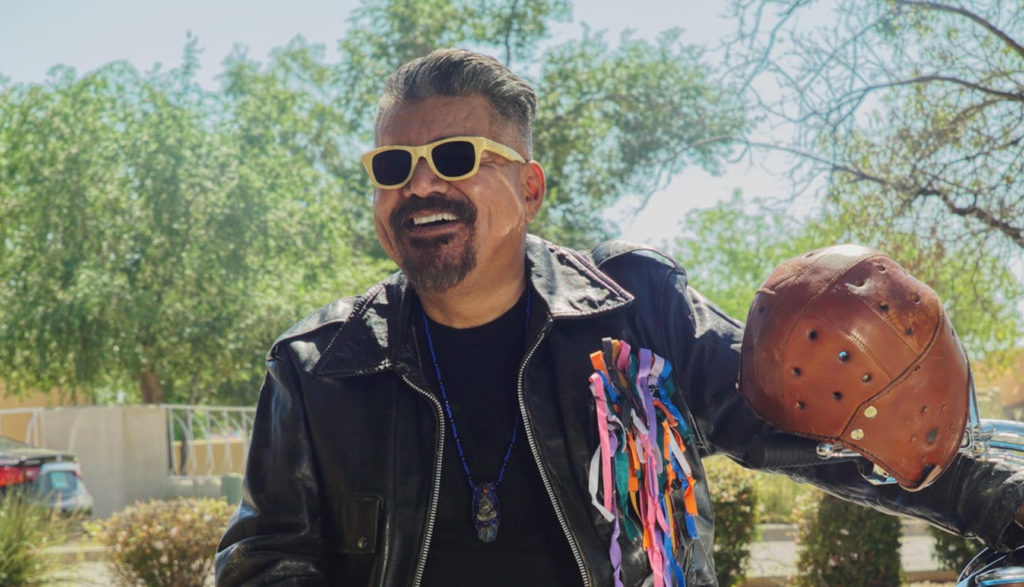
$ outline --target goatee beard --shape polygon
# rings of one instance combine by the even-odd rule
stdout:
[[[447,291],[461,282],[476,265],[477,257],[474,242],[476,208],[469,201],[449,199],[437,193],[422,197],[410,198],[394,210],[389,221],[397,238],[401,260],[400,266],[407,278],[417,290],[438,293]],[[422,238],[410,237],[406,229],[415,213],[426,210],[452,213],[468,230],[468,234],[449,235],[432,238]],[[466,239],[461,244],[452,241]]]
[[[406,247],[403,256],[402,269],[407,278],[418,291],[437,293],[446,292],[460,283],[476,265],[476,249],[467,241],[457,255],[445,254],[444,248],[453,240],[450,236],[421,243],[414,247]]]

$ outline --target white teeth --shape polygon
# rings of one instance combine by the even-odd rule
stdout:
[[[450,213],[439,213],[426,216],[413,218],[413,224],[417,226],[435,222],[448,221],[453,221],[458,220],[456,216]]]

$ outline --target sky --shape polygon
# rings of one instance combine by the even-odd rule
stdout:
[[[246,46],[250,57],[263,61],[269,52],[301,34],[309,41],[326,45],[331,59],[336,40],[345,33],[349,12],[359,4],[354,0],[91,0],[0,0],[0,74],[17,83],[43,82],[49,69],[58,64],[69,65],[82,74],[112,61],[127,60],[144,72],[159,62],[167,69],[179,65],[189,31],[198,38],[201,64],[200,81],[214,88],[221,62],[236,45]],[[609,40],[617,38],[624,28],[633,29],[637,35],[650,39],[665,28],[682,27],[685,42],[711,46],[732,32],[732,23],[720,16],[726,2],[683,0],[575,0],[572,23],[557,25],[553,41],[580,36],[583,22],[595,30],[607,30]],[[745,163],[731,166],[718,178],[696,168],[685,171],[652,197],[642,212],[621,225],[623,238],[662,245],[678,231],[679,222],[688,210],[710,206],[730,196],[737,187],[750,196],[780,195],[785,183],[758,168]]]

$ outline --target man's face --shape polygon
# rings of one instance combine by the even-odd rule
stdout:
[[[483,151],[477,174],[463,180],[447,181],[438,177],[423,158],[418,160],[410,181],[397,189],[376,189],[374,203],[376,233],[383,247],[420,291],[441,293],[471,277],[483,284],[522,263],[526,225],[535,216],[543,197],[544,181],[542,172],[536,163],[515,163],[489,151]],[[436,97],[394,105],[382,119],[377,130],[377,146],[399,145],[416,146],[453,136],[483,136],[511,147],[525,157],[525,148],[507,123],[495,122],[490,104],[482,95],[464,97]]]

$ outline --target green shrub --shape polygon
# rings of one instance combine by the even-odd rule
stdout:
[[[45,548],[59,544],[63,541],[67,524],[65,519],[61,518],[58,513],[39,504],[30,501],[16,493],[12,492],[0,498],[0,585],[26,585],[43,583],[47,574],[53,570],[44,552]]]
[[[216,548],[233,509],[221,499],[195,498],[185,498],[168,501],[151,501],[138,503],[93,526],[99,541],[108,547],[110,568],[122,584],[155,587],[171,586],[178,587],[202,586],[211,571]]]
[[[762,471],[756,471],[755,476],[755,483],[757,488],[759,519],[760,523],[769,523],[784,524],[793,523],[793,506],[799,495],[816,491],[813,486],[796,482],[784,475]]]
[[[750,546],[755,537],[758,520],[758,498],[755,473],[738,465],[724,457],[712,457],[703,461],[709,485],[715,522],[715,535],[714,558],[718,582],[724,587],[738,584],[744,580],[750,557]]]
[[[928,531],[934,540],[932,555],[932,559],[936,561],[941,568],[959,572],[974,558],[983,547],[983,544],[975,540],[949,533],[934,526],[929,526]]]
[[[900,542],[902,527],[899,518],[847,502],[820,492],[814,492],[798,499],[797,541],[799,548],[797,562],[797,585],[808,587],[845,585],[868,586],[888,586],[900,584],[901,576]]]

